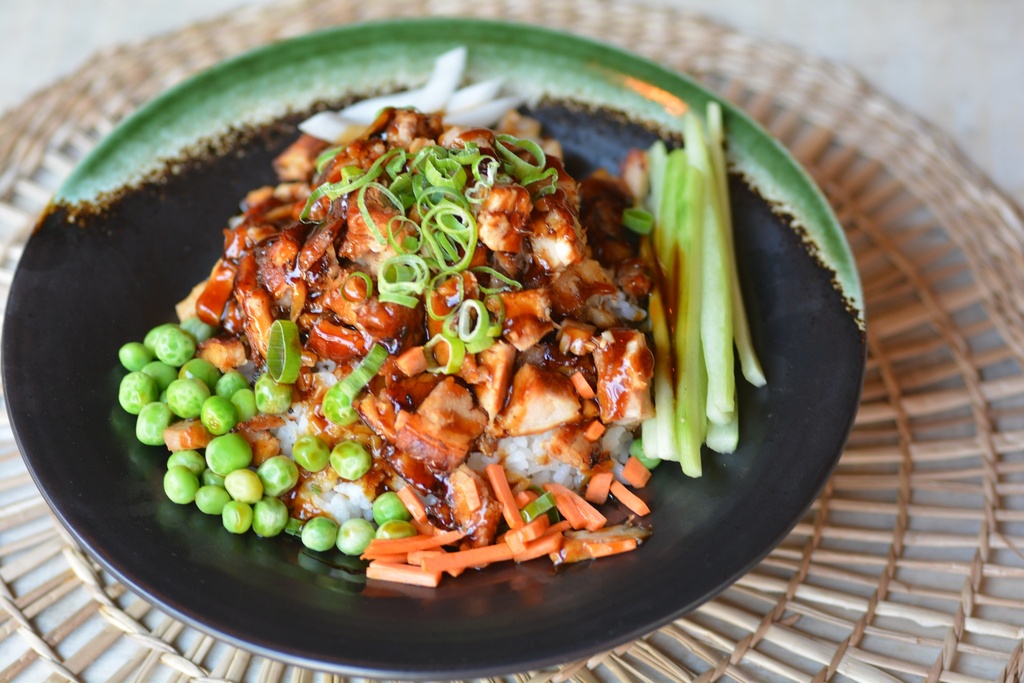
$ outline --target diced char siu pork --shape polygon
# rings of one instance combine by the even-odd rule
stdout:
[[[653,375],[654,359],[642,332],[625,329],[615,329],[604,332],[598,339],[598,345],[593,354],[594,361],[597,371],[597,398],[601,411],[601,420],[607,424],[614,423],[634,425],[654,414],[650,393],[650,382]]]
[[[414,412],[402,411],[396,421],[396,446],[411,456],[422,461],[435,471],[449,473],[464,461],[473,443],[482,433],[487,422],[487,413],[474,404],[472,393],[449,376],[436,386]]]
[[[498,416],[498,422],[508,436],[520,436],[544,432],[560,425],[578,421],[581,415],[579,396],[571,381],[559,373],[524,364],[516,373],[513,379],[511,393],[504,411]]]

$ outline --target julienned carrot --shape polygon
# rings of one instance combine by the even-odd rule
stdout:
[[[571,523],[567,520],[563,520],[550,526],[545,533],[545,536],[555,534],[560,534],[565,531],[568,531],[572,529]]]
[[[598,420],[593,420],[587,427],[584,432],[585,438],[592,442],[598,440],[603,435],[606,430],[605,425]]]
[[[524,526],[524,522],[519,512],[519,508],[513,495],[503,467],[497,463],[487,464],[485,470],[492,489],[502,506],[503,515],[508,526],[514,530]]]
[[[403,553],[375,553],[371,558],[365,555],[361,556],[361,559],[383,562],[389,564],[403,564],[408,563],[408,553],[401,552]]]
[[[585,561],[631,551],[639,545],[635,538],[624,538],[605,540],[587,540],[569,537],[565,538],[560,549],[551,555],[551,559],[555,564]]]
[[[546,491],[550,491],[555,497],[556,506],[563,517],[570,521],[574,529],[586,529],[595,531],[603,527],[607,522],[607,518],[580,496],[562,485],[555,483],[546,483],[543,487]]]
[[[564,536],[560,532],[546,534],[537,539],[526,544],[524,550],[513,555],[513,559],[518,563],[527,561],[555,553],[559,551],[564,541]]]
[[[505,543],[498,544],[427,557],[422,560],[423,571],[434,572],[443,572],[447,571],[481,567],[497,562],[511,560],[513,556],[512,549]]]
[[[401,583],[420,586],[435,587],[439,584],[442,572],[425,570],[420,567],[404,564],[375,561],[367,565],[366,574],[367,578]]]
[[[629,457],[623,468],[622,473],[623,478],[631,485],[636,488],[643,488],[648,482],[651,476],[651,471],[638,459],[634,456]]]
[[[424,536],[435,536],[444,532],[428,522],[420,522],[413,518],[410,522],[417,531],[418,534]]]
[[[539,497],[533,490],[525,489],[518,492],[514,495],[515,502],[519,509],[526,507],[531,502]]]
[[[421,566],[424,558],[432,556],[445,554],[445,551],[441,549],[428,549],[424,550],[420,550],[412,551],[407,554],[407,563],[411,565]]]
[[[616,481],[611,484],[610,493],[616,497],[621,502],[634,513],[640,516],[645,516],[650,513],[650,509],[645,502],[619,482]]]
[[[405,486],[396,493],[402,501],[414,520],[420,523],[427,523],[428,519],[426,509],[423,502],[411,486]]]
[[[535,540],[544,534],[550,525],[550,521],[546,514],[542,514],[527,524],[516,530],[511,530],[504,535],[504,540],[513,550],[517,554],[524,552],[526,547],[526,543]]]
[[[607,500],[611,484],[614,479],[614,475],[610,472],[600,472],[592,476],[585,491],[585,499],[589,502],[599,505],[604,504]]]
[[[596,396],[592,388],[587,380],[581,372],[577,371],[570,378],[574,386],[581,398],[586,399],[592,399]]]
[[[403,538],[389,539],[372,539],[363,553],[361,558],[372,559],[379,555],[403,553],[408,553],[413,551],[439,548],[443,546],[456,543],[464,537],[465,533],[459,530],[453,530],[430,536],[421,535]]]

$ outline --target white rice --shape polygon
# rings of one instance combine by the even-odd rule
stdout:
[[[586,473],[550,455],[549,442],[555,435],[556,429],[540,434],[499,439],[494,455],[489,456],[479,452],[471,453],[467,460],[468,466],[481,474],[490,463],[503,463],[512,481],[527,479],[533,484],[558,483],[580,492],[588,478]],[[329,492],[316,501],[319,509],[339,523],[358,517],[372,521],[372,501],[358,482],[341,481]],[[297,402],[284,417],[286,424],[272,431],[281,443],[281,452],[291,458],[295,440],[308,432],[310,406]],[[633,439],[632,434],[622,426],[612,425],[604,433],[599,442],[599,450],[614,461],[613,471],[619,479]],[[319,364],[315,370],[326,387],[332,386],[337,380],[330,369]]]

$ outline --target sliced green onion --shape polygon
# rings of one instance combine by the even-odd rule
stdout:
[[[555,507],[555,500],[554,495],[550,492],[546,492],[525,506],[521,511],[522,518],[528,523],[532,521],[541,515],[546,513]]]
[[[643,235],[650,234],[654,226],[654,218],[648,211],[634,207],[626,209],[623,213],[622,220],[622,224],[628,229],[638,234]]]
[[[442,285],[449,279],[456,278],[456,294],[457,300],[452,304],[452,308],[456,308],[463,302],[465,295],[465,284],[462,274],[454,274],[447,272],[442,272],[432,277],[428,285],[428,293],[425,304],[426,311],[429,317],[434,320],[443,320],[450,314],[451,309],[442,313],[435,312],[433,305],[433,295],[439,287],[439,281]]]
[[[334,385],[325,393],[321,405],[322,412],[327,419],[336,424],[343,425],[351,424],[357,417],[353,407],[354,399],[358,394],[379,371],[387,357],[387,351],[381,344],[376,344],[347,377]]]
[[[377,159],[365,172],[360,174],[358,167],[347,167],[343,169],[342,178],[338,183],[325,183],[316,188],[309,196],[300,217],[300,221],[307,222],[312,209],[321,198],[326,197],[332,202],[339,197],[350,192],[361,189],[376,179],[380,174],[384,166],[399,153],[404,155],[404,151],[400,148],[393,148]],[[345,172],[350,168],[354,169],[350,178]],[[379,241],[383,242],[382,236]]]
[[[369,275],[360,271],[356,271],[347,275],[342,284],[341,289],[341,293],[344,299],[352,303],[358,303],[370,299],[373,295],[373,281]],[[365,284],[365,294],[360,298],[354,298],[350,296],[348,291],[349,283],[354,279],[362,280]]]
[[[423,168],[424,176],[433,187],[442,187],[461,192],[465,186],[467,178],[465,170],[456,159],[446,158],[448,159],[428,159]]]
[[[462,340],[468,353],[477,353],[491,346],[494,342],[494,338],[489,336],[490,318],[487,310],[481,301],[474,299],[470,299],[463,302],[458,311],[457,328],[458,337]]]
[[[316,174],[322,173],[324,169],[339,153],[344,148],[338,146],[327,149],[319,154],[315,161]]]
[[[557,190],[558,174],[556,169],[552,168],[548,168],[540,174],[523,179],[520,183],[524,186],[528,186],[542,183],[547,180],[548,182],[542,185],[531,194],[531,199],[534,201],[544,196],[552,194]]]
[[[461,340],[456,337],[454,339],[446,337],[441,334],[437,334],[423,346],[426,355],[428,370],[433,373],[454,374],[460,370],[465,357],[465,346]],[[445,365],[441,366],[433,349],[442,344],[446,345],[448,350],[448,359]]]
[[[379,183],[375,182],[369,182],[359,188],[357,195],[357,206],[364,222],[371,234],[376,239],[378,243],[383,244],[387,242],[381,230],[370,213],[366,204],[366,193],[369,189],[373,189],[390,202],[395,210],[404,213],[404,206],[401,200],[388,189]]]
[[[546,156],[541,147],[534,141],[527,139],[519,139],[510,135],[500,134],[496,136],[495,147],[500,155],[505,161],[510,173],[520,181],[536,176],[544,172],[546,164]],[[535,158],[536,165],[529,163],[518,156],[502,143],[509,143],[526,151]]]
[[[418,302],[418,297],[422,295],[427,285],[430,275],[429,267],[422,257],[414,254],[399,254],[384,261],[380,268],[378,275],[378,282],[379,300],[386,302],[391,302],[410,307],[415,307]]]
[[[267,365],[270,376],[276,382],[284,384],[294,383],[298,377],[301,364],[302,349],[296,324],[290,320],[275,320],[269,330],[267,348]]]
[[[523,285],[519,282],[488,266],[479,266],[469,269],[476,275],[487,275],[498,280],[508,287],[504,288],[499,287],[491,288],[480,286],[479,290],[485,294],[495,294],[508,290],[519,291],[523,289]]]

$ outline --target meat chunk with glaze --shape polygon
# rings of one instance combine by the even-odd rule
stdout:
[[[541,433],[563,424],[577,422],[581,416],[581,408],[578,395],[571,381],[557,372],[542,369],[532,365],[523,365],[514,375],[511,392],[506,408],[498,417],[498,423],[510,437]]]
[[[551,318],[551,305],[549,293],[546,289],[529,289],[521,291],[501,293],[499,296],[504,309],[503,336],[517,349],[522,351],[534,345],[555,328]],[[494,302],[488,301],[488,309],[495,314],[500,312]]]
[[[528,191],[520,185],[500,185],[492,188],[482,202],[477,217],[479,240],[492,251],[501,252],[517,252],[521,250],[533,206]]]
[[[650,383],[653,376],[654,359],[643,334],[638,331],[619,328],[607,331],[598,338],[598,345],[593,354],[597,375],[597,386],[596,393],[603,423],[622,423],[627,426],[634,425],[654,414],[650,393]]]
[[[472,394],[452,377],[448,377],[436,386],[414,412],[403,411],[399,413],[395,423],[396,431],[396,446],[410,456],[422,461],[436,472],[450,473],[464,461],[474,441],[482,434],[487,421],[487,413],[475,405]]]
[[[480,381],[473,386],[480,406],[485,409],[492,419],[498,415],[504,406],[511,381],[516,352],[515,348],[506,342],[498,341],[490,347],[478,353],[476,358],[478,371],[482,376]]]
[[[478,474],[465,465],[461,465],[451,473],[447,481],[447,501],[451,509],[453,521],[467,535],[462,545],[472,547],[481,547],[493,543],[499,523],[503,516],[501,506],[487,482]]]

